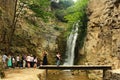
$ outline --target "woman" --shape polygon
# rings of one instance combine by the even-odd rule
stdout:
[[[47,65],[48,64],[47,57],[47,53],[46,50],[43,54],[43,65]]]
[[[8,64],[7,62],[8,66],[8,67],[12,67],[12,59],[10,55],[8,57]]]
[[[30,67],[31,56],[29,54],[26,59],[27,61],[27,67],[30,68],[31,66]]]

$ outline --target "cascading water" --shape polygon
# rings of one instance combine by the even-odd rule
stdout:
[[[75,58],[74,54],[76,42],[78,35],[78,28],[79,26],[77,22],[74,26],[73,24],[73,28],[70,34],[70,35],[67,40],[66,54],[66,58],[65,61],[63,65],[73,65],[74,63],[74,56]]]

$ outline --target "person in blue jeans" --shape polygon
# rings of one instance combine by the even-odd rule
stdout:
[[[60,65],[61,57],[60,53],[58,52],[56,55],[56,62],[57,60],[56,65],[59,66]]]

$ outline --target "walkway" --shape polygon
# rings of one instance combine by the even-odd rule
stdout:
[[[39,80],[38,75],[39,74],[41,74],[45,71],[43,70],[31,68],[28,69],[28,68],[24,69],[9,69],[5,71],[6,77],[7,78],[1,79],[0,80]]]

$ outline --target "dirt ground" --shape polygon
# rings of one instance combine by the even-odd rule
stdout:
[[[0,79],[1,80],[42,80],[38,78],[38,75],[41,74],[40,77],[44,72],[44,70],[37,69],[33,68],[27,68],[25,69],[7,69],[5,72],[6,77],[4,79]]]

